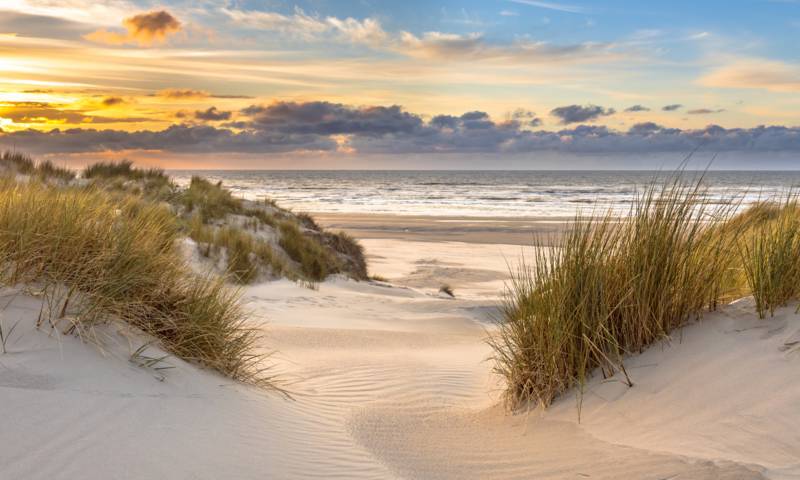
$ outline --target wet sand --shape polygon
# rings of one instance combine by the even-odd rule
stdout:
[[[345,213],[312,213],[314,217],[320,225],[333,230],[342,230],[360,239],[384,239],[435,242],[447,241],[471,243],[517,245],[531,245],[535,238],[541,238],[547,244],[562,233],[571,217],[477,217],[433,216]]]

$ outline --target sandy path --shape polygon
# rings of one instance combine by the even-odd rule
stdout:
[[[266,348],[274,350],[275,369],[296,399],[291,401],[230,382],[171,358],[163,381],[158,381],[154,372],[131,365],[127,357],[143,340],[111,329],[104,333],[104,354],[72,337],[52,336],[21,326],[10,343],[11,354],[0,355],[0,401],[7,413],[0,425],[0,478],[29,479],[86,478],[109,479],[160,478],[196,479],[391,478],[454,479],[485,478],[706,479],[797,478],[800,473],[799,356],[793,338],[800,340],[800,324],[790,308],[765,324],[756,322],[745,304],[710,317],[705,323],[684,329],[682,342],[650,350],[629,364],[636,386],[630,390],[614,382],[595,382],[587,388],[581,425],[577,423],[574,398],[565,398],[549,412],[511,415],[496,407],[500,392],[489,362],[484,332],[506,270],[506,259],[519,251],[516,246],[366,240],[374,272],[411,287],[393,287],[336,279],[311,290],[284,280],[250,287],[244,293],[255,325],[266,324]],[[36,318],[38,300],[21,294],[3,314],[4,323]],[[456,300],[440,296],[436,290],[444,280],[455,288]]]

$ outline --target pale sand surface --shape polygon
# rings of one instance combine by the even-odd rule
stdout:
[[[114,327],[101,329],[103,352],[72,337],[33,330],[39,301],[27,295],[14,296],[2,315],[4,327],[21,320],[8,345],[10,352],[0,356],[0,401],[6,413],[0,423],[0,479],[216,479],[349,478],[492,479],[715,479],[800,478],[800,317],[789,307],[770,320],[758,321],[747,301],[732,305],[677,333],[672,342],[657,345],[627,363],[635,386],[628,389],[617,379],[592,381],[586,390],[579,424],[574,394],[565,396],[547,412],[508,413],[498,406],[501,385],[491,373],[490,352],[484,341],[507,270],[506,260],[516,259],[520,245],[366,239],[372,272],[388,278],[390,284],[333,279],[312,290],[284,280],[251,286],[244,293],[254,326],[265,328],[265,348],[276,351],[270,360],[294,400],[234,383],[171,358],[166,361],[175,368],[158,372],[134,366],[127,358],[144,340]],[[455,288],[455,300],[437,294],[438,286],[445,281]]]

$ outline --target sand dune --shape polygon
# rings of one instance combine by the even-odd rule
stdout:
[[[393,285],[333,279],[312,290],[284,280],[249,287],[244,294],[254,324],[266,328],[265,348],[277,351],[270,360],[294,400],[236,384],[170,357],[166,362],[172,369],[158,371],[135,366],[128,356],[146,340],[115,325],[100,330],[103,351],[73,337],[34,330],[40,300],[18,291],[2,314],[4,327],[20,321],[0,362],[0,397],[6,413],[0,425],[0,478],[50,479],[57,478],[278,478],[552,478],[735,479],[800,477],[800,350],[800,319],[790,307],[765,322],[756,320],[751,306],[742,301],[678,332],[671,343],[656,346],[628,362],[635,386],[596,379],[587,387],[578,424],[575,396],[564,397],[547,412],[508,413],[497,406],[502,390],[487,361],[490,351],[484,340],[509,257],[514,258],[520,247],[478,244],[406,242],[379,239],[365,241],[373,272],[388,277]],[[444,279],[456,289],[455,300],[437,295],[437,287]]]

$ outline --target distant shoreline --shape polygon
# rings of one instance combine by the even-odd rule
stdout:
[[[532,244],[536,236],[557,238],[564,230],[573,217],[494,217],[402,215],[379,213],[341,213],[311,212],[316,221],[326,229],[342,230],[359,239],[387,239],[413,241],[440,242],[451,241],[469,243],[522,245],[527,246]]]

